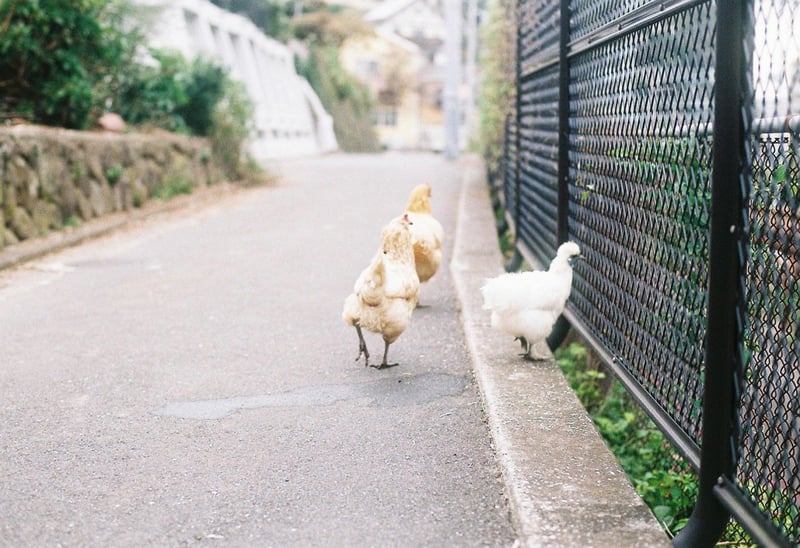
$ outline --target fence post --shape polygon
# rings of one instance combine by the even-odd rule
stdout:
[[[709,273],[708,282],[708,311],[698,500],[688,523],[674,541],[675,546],[698,547],[714,545],[724,531],[731,515],[715,494],[715,486],[734,475],[736,464],[732,440],[737,436],[737,404],[733,379],[741,368],[743,329],[740,313],[744,297],[742,279],[747,249],[747,231],[744,211],[749,169],[746,159],[746,128],[750,127],[745,107],[749,84],[749,60],[745,55],[745,45],[750,38],[744,31],[748,19],[748,0],[720,0],[717,5],[715,80]]]
[[[519,233],[521,172],[521,61],[521,20],[522,4],[525,0],[517,0],[515,4],[516,19],[515,62],[515,111],[514,115],[515,127],[515,152],[514,159],[515,163],[514,170],[515,174],[514,187],[514,207],[512,215],[514,238],[514,254],[504,266],[505,271],[512,272],[519,270],[523,260],[522,256],[516,242]],[[506,205],[508,202],[508,195],[506,195]]]
[[[561,0],[559,17],[560,23],[559,58],[558,141],[557,186],[558,190],[557,216],[557,241],[559,245],[569,239],[569,138],[570,98],[569,94],[570,72],[568,53],[568,47],[570,39],[570,0]],[[570,323],[562,314],[556,322],[547,339],[548,347],[553,351],[561,345],[569,333]]]
[[[560,13],[559,75],[559,93],[558,108],[559,112],[558,133],[558,162],[557,166],[558,184],[558,199],[557,242],[561,244],[569,239],[568,217],[569,213],[569,145],[570,96],[569,95],[570,71],[568,53],[568,48],[570,37],[570,0],[561,0]]]

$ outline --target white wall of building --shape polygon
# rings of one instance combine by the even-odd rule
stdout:
[[[206,0],[137,0],[138,3],[156,8],[149,37],[150,45],[157,48],[167,48],[179,51],[189,60],[198,57],[217,62],[227,69],[231,77],[244,85],[254,106],[254,133],[249,143],[250,152],[256,160],[263,159],[316,154],[338,149],[332,119],[307,81],[296,73],[291,52],[286,46],[268,37],[245,17],[222,10]]]

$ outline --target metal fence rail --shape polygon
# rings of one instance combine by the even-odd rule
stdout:
[[[517,93],[515,114],[507,125],[501,197],[520,257],[546,265],[562,240],[578,241],[587,260],[576,268],[572,297],[565,314],[700,475],[700,496],[692,518],[675,543],[681,545],[710,545],[721,535],[731,514],[759,544],[800,545],[800,157],[800,6],[793,0],[710,1],[582,0],[517,0]]]

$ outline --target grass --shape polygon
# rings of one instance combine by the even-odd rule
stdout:
[[[166,178],[153,194],[152,197],[159,200],[168,200],[176,196],[183,194],[191,194],[193,191],[193,184],[187,178],[180,176],[171,176]]]
[[[615,456],[638,493],[649,507],[668,535],[673,538],[686,524],[696,502],[698,493],[698,476],[619,382],[602,370],[599,363],[583,345],[573,342],[555,351],[555,359],[589,414],[606,444]],[[750,547],[755,546],[738,523],[732,521],[716,546]]]
[[[591,417],[610,450],[614,453],[632,484],[669,535],[674,536],[685,526],[696,501],[698,489],[698,478],[692,469],[672,447],[668,440],[635,402],[619,382],[610,378],[591,357],[586,348],[574,342],[555,352],[556,360],[574,390]]]

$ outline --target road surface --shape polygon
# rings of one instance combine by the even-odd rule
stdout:
[[[207,207],[172,213],[0,274],[0,546],[510,546],[515,537],[478,391],[472,378],[449,268],[460,183],[459,165],[430,154],[359,155],[338,155],[281,162],[271,167],[282,177],[279,185],[241,191]],[[381,227],[404,208],[410,189],[421,181],[432,184],[434,212],[446,229],[445,262],[436,277],[422,287],[421,304],[408,329],[390,349],[390,360],[401,364],[385,371],[354,362],[357,334],[340,320],[341,307],[357,276],[377,249]],[[381,357],[382,341],[373,335],[367,339],[372,357]]]

